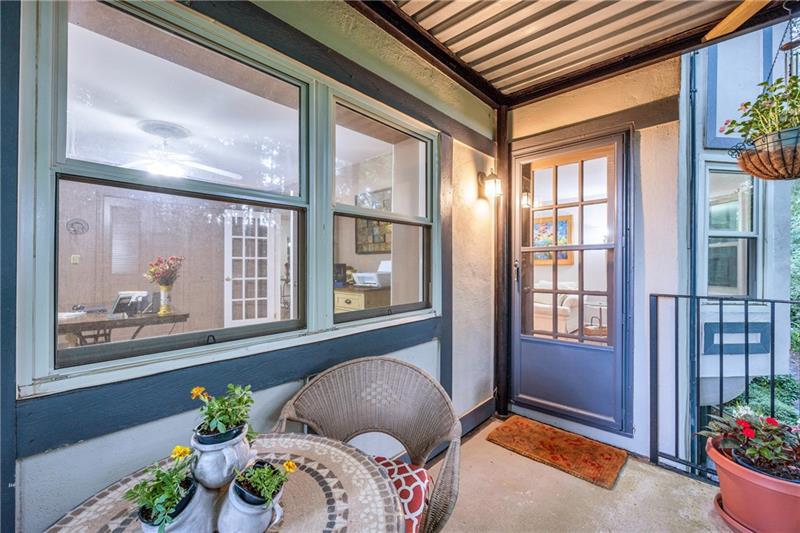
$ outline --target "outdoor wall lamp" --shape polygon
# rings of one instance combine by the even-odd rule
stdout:
[[[477,179],[478,177],[479,191],[480,197],[490,199],[502,195],[502,186],[500,181],[492,169],[488,175],[482,172],[478,172]]]

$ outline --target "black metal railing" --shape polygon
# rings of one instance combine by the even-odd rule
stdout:
[[[710,415],[750,411],[760,415],[784,418],[785,423],[794,423],[799,415],[800,373],[797,354],[792,351],[793,335],[800,339],[800,301],[717,296],[694,296],[670,294],[652,294],[650,298],[650,459],[653,463],[712,482],[716,482],[715,471],[705,454],[705,438],[697,434],[707,423]]]

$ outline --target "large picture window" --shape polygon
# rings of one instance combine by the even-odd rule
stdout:
[[[128,188],[59,176],[57,262],[57,338],[56,367],[60,368],[142,354],[160,349],[172,349],[300,327],[297,275],[300,262],[296,250],[301,215],[299,210]],[[167,285],[146,279],[145,274],[160,259],[177,258],[177,278]],[[164,307],[168,291],[169,307]]]
[[[339,328],[355,332],[383,326],[401,312],[404,320],[429,318],[435,313],[437,209],[432,200],[436,192],[436,131],[235,33],[176,3],[40,3],[23,17],[32,37],[29,53],[37,62],[23,65],[27,87],[21,146],[31,163],[20,171],[20,211],[32,214],[20,220],[19,268],[31,274],[19,277],[20,327],[25,357],[20,359],[21,395],[43,394],[315,342]]]

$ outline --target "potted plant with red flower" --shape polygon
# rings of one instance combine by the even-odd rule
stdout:
[[[707,437],[706,450],[716,467],[720,485],[720,495],[717,500],[717,509],[722,517],[736,529],[746,528],[752,531],[800,531],[800,426],[792,427],[782,423],[774,418],[751,415],[737,417],[727,416],[721,417],[712,416],[707,429],[699,433]]]
[[[159,317],[172,314],[172,289],[174,284],[178,277],[179,271],[184,261],[184,257],[174,256],[170,256],[166,258],[159,256],[149,263],[144,276],[148,281],[159,285],[160,291],[160,304],[158,312]]]

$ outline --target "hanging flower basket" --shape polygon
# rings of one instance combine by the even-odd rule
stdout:
[[[766,180],[788,180],[800,178],[800,127],[795,127],[761,136],[750,142],[741,143],[731,150],[731,155],[737,158],[738,165],[744,172]]]
[[[737,158],[739,167],[744,171],[759,178],[770,180],[800,179],[800,106],[800,78],[794,74],[786,78],[777,78],[774,82],[760,82],[761,92],[752,102],[743,102],[739,108],[740,116],[739,120],[726,120],[720,129],[723,133],[740,135],[744,141],[730,150],[730,155]]]

